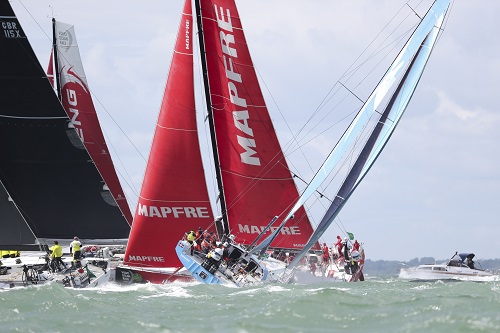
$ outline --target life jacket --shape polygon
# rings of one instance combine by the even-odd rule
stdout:
[[[50,249],[52,252],[51,256],[55,258],[62,257],[62,247],[59,245],[53,245]]]
[[[328,258],[329,256],[329,250],[327,246],[324,246],[323,251],[323,256],[324,258]]]
[[[72,248],[73,252],[80,251],[81,249],[81,245],[79,241],[73,241],[70,245]]]
[[[219,248],[218,248],[214,250],[212,254],[212,258],[217,261],[221,260],[222,256],[222,254],[223,250]]]
[[[195,238],[195,236],[194,232],[190,232],[187,237],[187,239],[189,242],[193,242]]]

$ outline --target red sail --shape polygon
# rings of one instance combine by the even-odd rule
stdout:
[[[207,189],[200,151],[196,121],[194,95],[192,39],[193,17],[191,11],[191,0],[186,0],[168,78],[152,145],[131,233],[126,251],[124,263],[130,266],[153,267],[182,267],[175,253],[176,244],[186,231],[195,230],[199,227],[206,229],[214,221]]]
[[[53,50],[50,55],[48,68],[47,71],[47,77],[52,86],[54,87],[54,78],[53,61]]]
[[[234,0],[202,0],[201,4],[211,99],[223,184],[227,206],[227,213],[229,225],[238,242],[250,244],[275,215],[281,215],[286,212],[298,197],[298,192],[277,138],[255,72]],[[304,209],[301,208],[272,245],[284,248],[303,248],[313,231]]]
[[[56,22],[55,31],[57,42],[57,71],[59,75],[61,90],[61,99],[63,106],[79,136],[105,182],[101,193],[106,201],[112,205],[118,205],[124,217],[130,226],[132,222],[132,216],[123,190],[121,186],[102,132],[87,82],[80,56],[73,26],[60,22]],[[51,66],[49,65],[48,75],[50,81]],[[52,54],[50,60],[52,63]]]

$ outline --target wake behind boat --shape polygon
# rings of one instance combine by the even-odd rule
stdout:
[[[440,264],[425,264],[409,268],[402,268],[399,274],[399,278],[409,280],[421,280],[425,281],[440,280],[454,280],[473,281],[480,282],[497,280],[500,276],[489,271],[475,267],[478,265],[474,261],[475,254],[471,253],[457,253],[446,263]]]

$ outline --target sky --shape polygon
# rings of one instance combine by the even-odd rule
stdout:
[[[500,2],[489,0],[455,0],[445,27],[409,107],[384,151],[339,215],[339,223],[363,242],[368,260],[408,260],[419,257],[448,258],[456,252],[474,252],[478,258],[500,258],[500,219],[498,215],[500,196],[500,130],[500,114],[497,99],[500,89],[500,22],[496,15],[500,10]],[[114,1],[34,0],[12,0],[11,4],[42,66],[46,69],[51,47],[51,17],[74,25],[88,82],[93,94],[98,114],[132,210],[136,205],[171,58],[183,4],[181,0]],[[267,104],[282,146],[296,133],[347,69],[398,11],[410,12],[405,0],[313,0],[309,1],[243,0],[237,3],[252,57],[259,74]],[[311,178],[336,141],[334,134],[321,133],[299,154],[287,155],[288,163],[306,180]],[[330,244],[341,231],[334,223],[322,238]],[[419,1],[411,0],[411,6],[422,16],[427,8],[416,6]],[[203,150],[207,150],[206,132],[200,130]],[[205,107],[199,106],[198,117],[202,123]]]

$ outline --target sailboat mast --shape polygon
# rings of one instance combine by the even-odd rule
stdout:
[[[56,22],[55,18],[52,18],[53,38],[53,58],[54,56],[53,66],[55,67],[54,76],[54,80],[56,88],[56,93],[59,100],[61,100],[62,99],[61,94],[60,77],[59,76],[60,72],[58,66],[58,56],[57,47],[56,26]]]
[[[219,194],[219,197],[222,215],[222,221],[216,224],[217,232],[220,239],[223,235],[229,233],[229,227],[227,218],[225,197],[223,188],[221,170],[218,152],[212,106],[209,83],[205,45],[203,31],[202,15],[201,10],[200,0],[195,0],[195,6],[198,29],[198,37],[204,84],[205,97],[207,108],[213,157],[215,165],[216,176]]]

